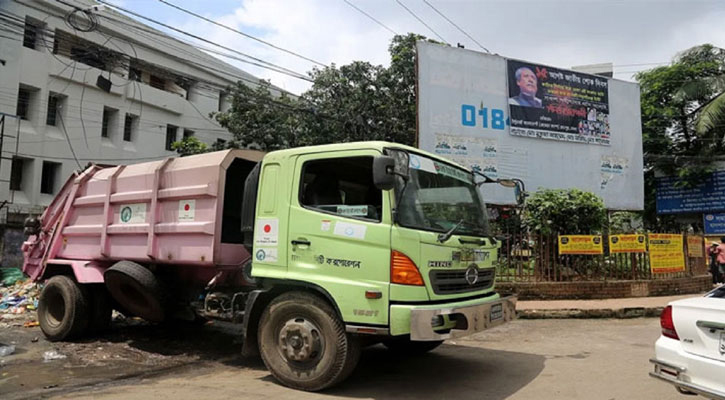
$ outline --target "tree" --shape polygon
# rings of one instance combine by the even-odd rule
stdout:
[[[525,224],[533,231],[546,235],[555,234],[585,234],[600,233],[606,222],[606,214],[604,204],[601,198],[592,193],[576,189],[560,190],[545,189],[537,192],[528,199],[524,219]]]
[[[687,50],[677,55],[671,64],[639,73],[636,77],[641,87],[641,106],[645,168],[645,223],[649,229],[664,229],[677,228],[678,224],[673,218],[656,214],[656,190],[655,171],[679,177],[678,185],[685,187],[694,186],[712,171],[712,160],[724,152],[723,141],[725,133],[725,123],[719,122],[721,118],[725,118],[723,91],[725,87],[725,51],[710,45],[702,45]]]
[[[333,65],[322,68],[314,68],[309,74],[313,82],[312,87],[297,98],[281,93],[264,80],[253,88],[240,82],[231,89],[232,103],[229,111],[215,114],[216,120],[236,137],[228,145],[269,150],[307,145],[365,140],[385,140],[411,145],[415,143],[416,123],[415,71],[415,42],[426,38],[415,34],[395,35],[389,47],[391,62],[388,68],[359,60],[340,67]]]
[[[193,136],[189,136],[179,141],[172,143],[172,149],[176,151],[183,157],[184,156],[203,153],[207,151],[207,145],[203,142]]]

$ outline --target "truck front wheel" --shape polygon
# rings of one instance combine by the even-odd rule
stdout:
[[[88,325],[89,310],[88,297],[77,283],[67,276],[58,275],[49,279],[40,294],[38,308],[38,318],[41,329],[49,341],[58,341],[75,338],[81,335]]]
[[[275,378],[288,387],[309,391],[317,391],[330,387],[343,380],[350,374],[358,362],[360,354],[360,346],[357,338],[347,334],[343,323],[329,304],[317,296],[302,292],[292,292],[281,295],[272,301],[261,316],[258,334],[259,351],[265,364]]]

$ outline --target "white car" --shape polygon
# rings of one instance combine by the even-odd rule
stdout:
[[[662,334],[655,344],[656,358],[650,360],[654,365],[654,371],[649,375],[674,385],[683,394],[698,394],[713,399],[725,400],[725,284],[702,297],[686,299],[672,302],[662,312],[660,319]]]

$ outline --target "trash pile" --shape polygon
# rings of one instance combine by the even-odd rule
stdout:
[[[28,327],[37,326],[36,315],[33,311],[37,310],[40,290],[40,285],[26,278],[19,269],[0,269],[2,276],[0,283],[0,327],[15,326],[23,326]]]

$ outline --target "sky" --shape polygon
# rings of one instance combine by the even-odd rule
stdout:
[[[725,0],[604,0],[510,0],[504,1],[484,0],[470,1],[426,0],[434,7],[492,53],[563,68],[581,65],[610,62],[614,64],[615,78],[631,80],[634,72],[669,63],[678,52],[705,42],[725,48]],[[485,51],[422,0],[347,0],[385,25],[381,26],[342,0],[167,0],[172,3],[326,65],[342,65],[358,60],[385,65],[389,64],[388,46],[394,33],[415,32],[440,41],[438,35],[453,46],[459,43],[472,50]],[[288,54],[174,9],[156,0],[108,0],[118,5],[242,52],[303,74],[311,70],[316,64]],[[309,88],[309,82],[287,75],[238,62],[224,60],[258,77],[271,80],[274,85],[298,94]],[[414,17],[400,3],[409,9],[431,28],[435,33]]]

